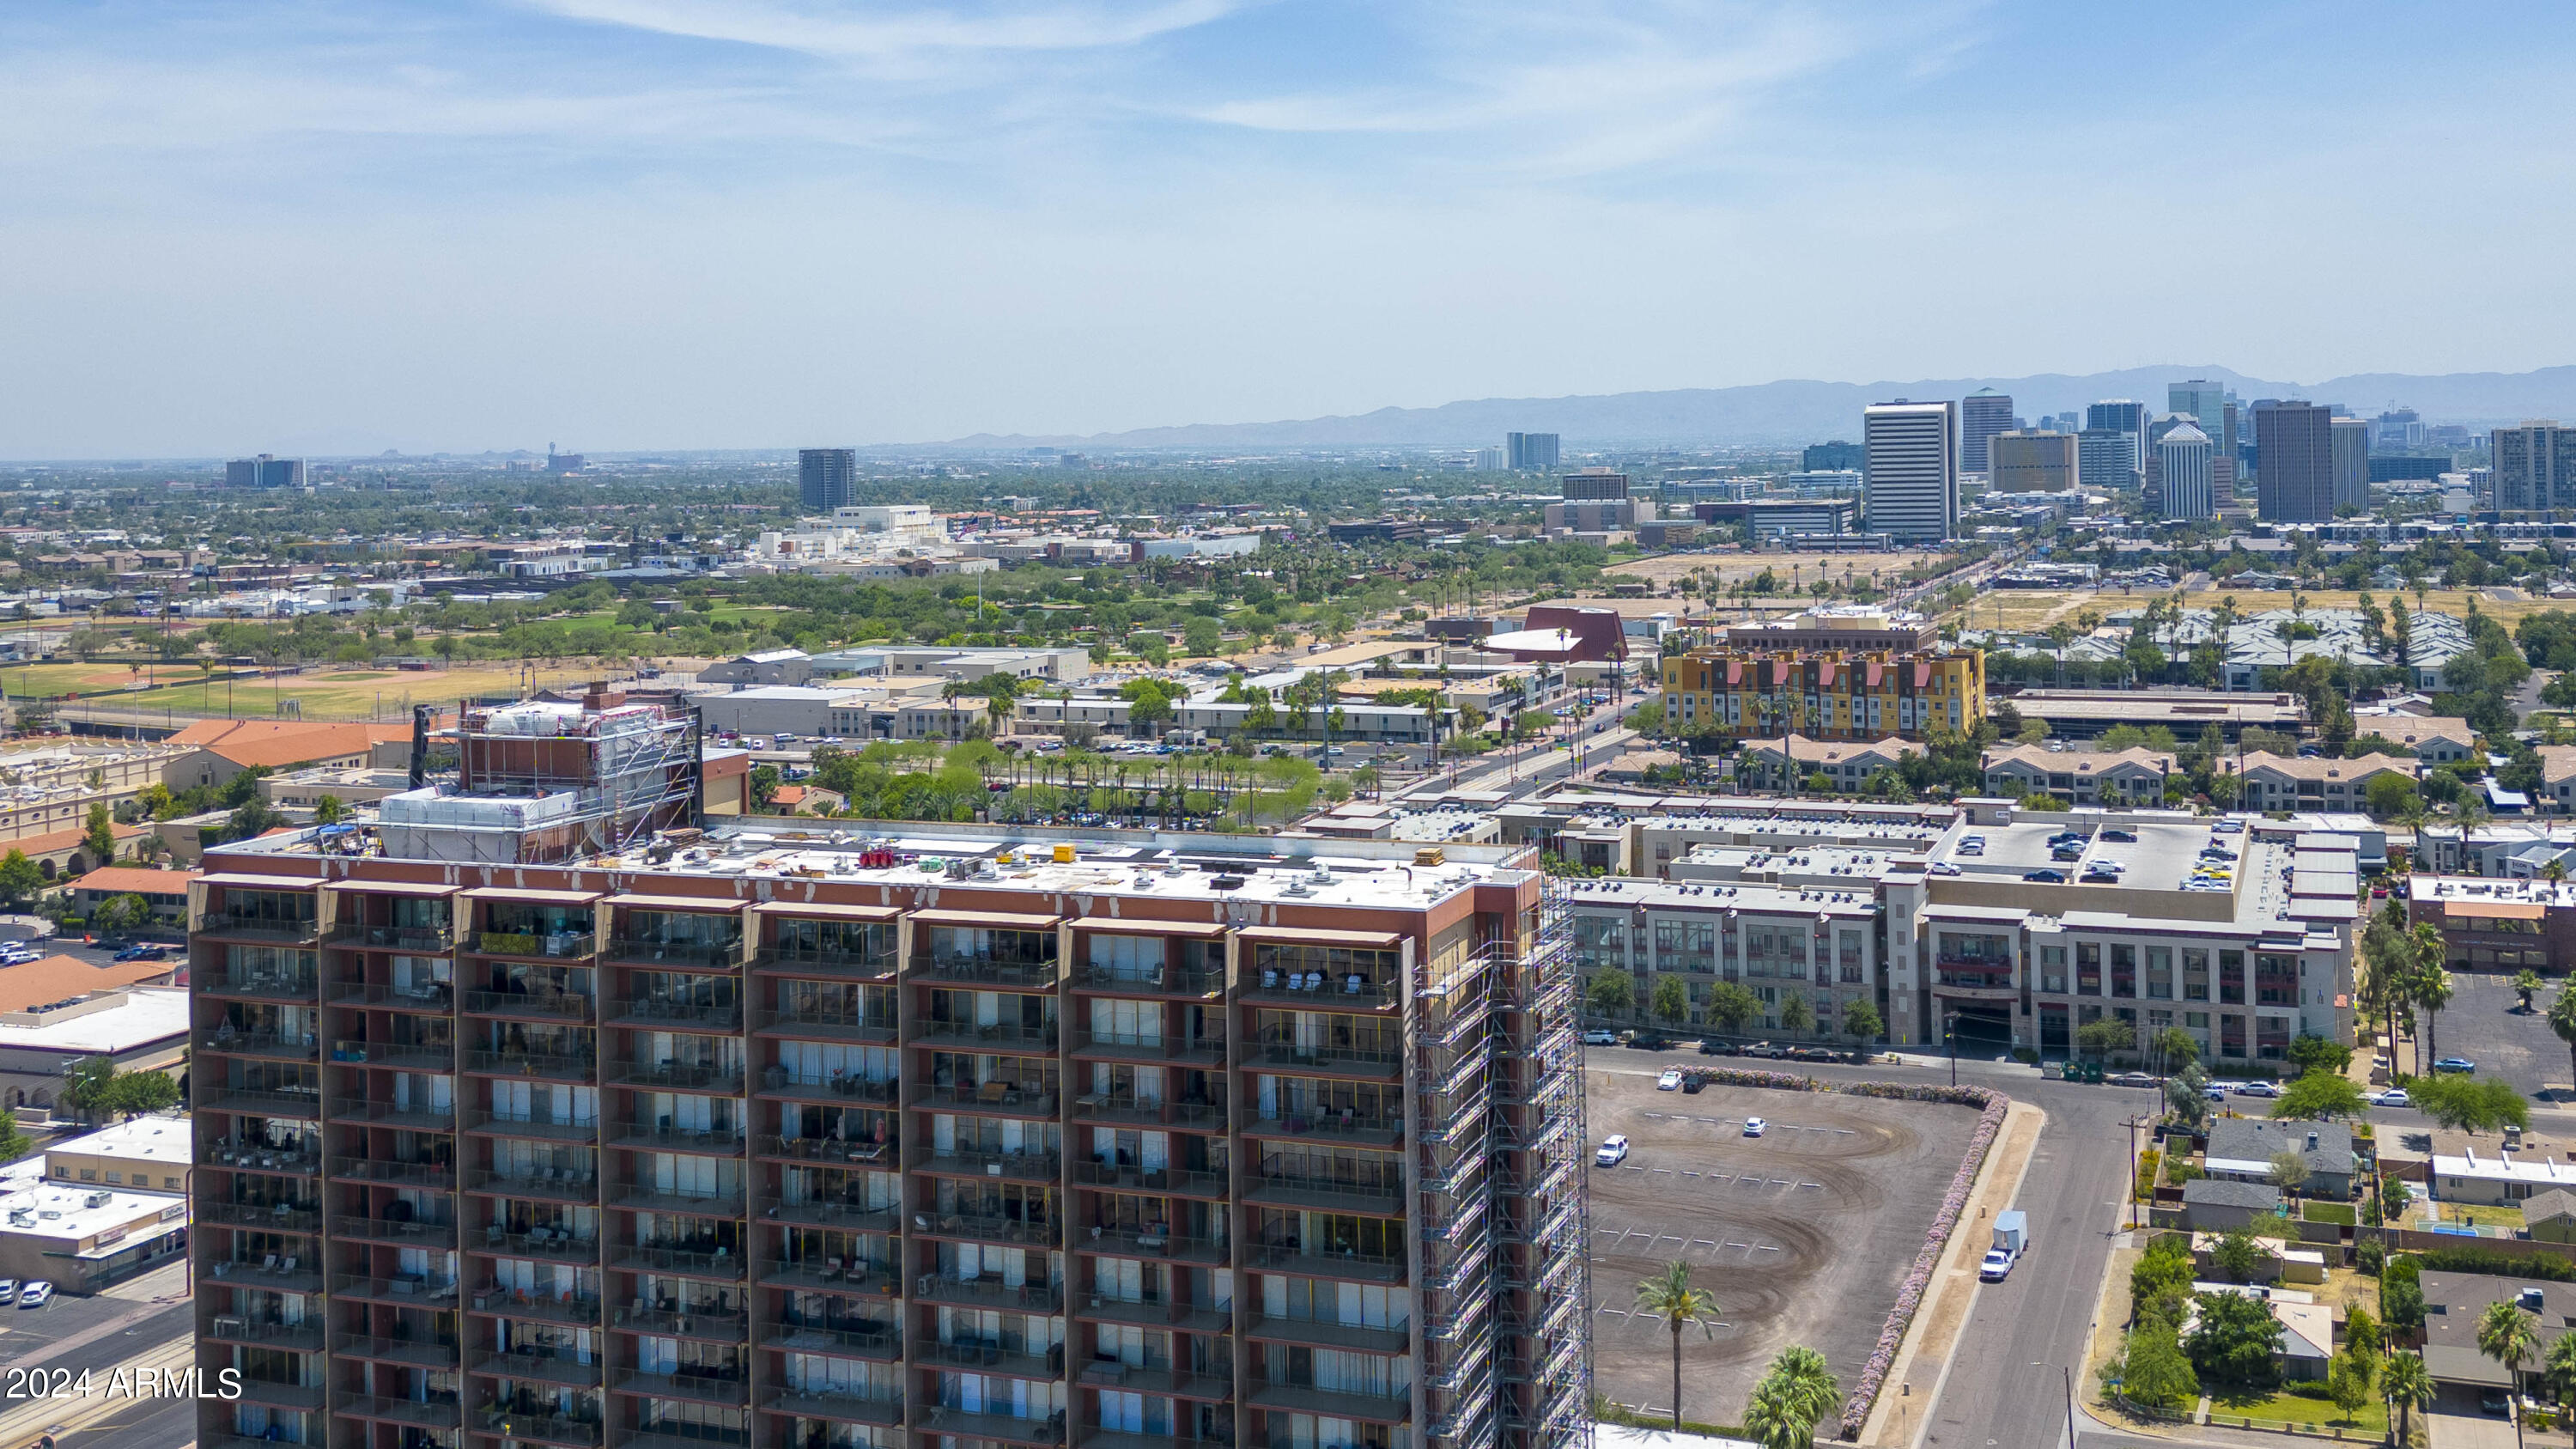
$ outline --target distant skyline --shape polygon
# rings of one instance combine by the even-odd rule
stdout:
[[[2078,373],[2214,355],[2261,377],[2528,370],[2568,364],[2576,288],[2557,252],[2571,228],[2576,121],[2558,101],[2576,14],[2552,5],[2172,4],[2144,13],[2011,0],[1846,6],[1622,0],[1579,9],[1520,0],[991,0],[934,7],[883,0],[26,1],[0,10],[0,319],[0,457],[27,459],[458,451],[784,448],[1312,418],[1484,398],[1551,398],[1829,379]]]

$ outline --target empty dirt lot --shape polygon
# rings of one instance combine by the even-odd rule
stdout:
[[[1712,1337],[1693,1327],[1684,1334],[1682,1376],[1685,1418],[1736,1423],[1764,1366],[1782,1348],[1798,1343],[1822,1351],[1843,1386],[1855,1384],[1978,1121],[1970,1108],[1747,1088],[1711,1087],[1697,1095],[1656,1092],[1652,1073],[1588,1072],[1588,1120],[1594,1140],[1624,1132],[1635,1145],[1624,1166],[1592,1172],[1592,1280],[1596,1389],[1615,1401],[1670,1411],[1672,1373],[1669,1331],[1662,1321],[1629,1314],[1636,1283],[1680,1257],[1717,1301]],[[1771,1124],[1760,1140],[1741,1135],[1749,1114]]]

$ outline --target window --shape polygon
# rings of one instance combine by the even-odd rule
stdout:
[[[79,1172],[79,1181],[96,1181],[96,1173],[94,1169],[83,1168]]]
[[[105,1172],[104,1179],[105,1183],[123,1185],[123,1175],[120,1170],[109,1170]]]
[[[165,1176],[162,1180],[162,1184],[165,1189],[177,1189],[180,1185],[180,1178],[173,1176]]]

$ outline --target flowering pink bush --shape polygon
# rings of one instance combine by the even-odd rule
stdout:
[[[1906,1276],[1859,1381],[1845,1398],[1840,1437],[1856,1441],[1876,1400],[1971,1193],[1986,1156],[1998,1136],[2012,1098],[1979,1086],[1920,1085],[1894,1082],[1828,1083],[1783,1072],[1738,1068],[1686,1067],[1685,1076],[1709,1084],[1796,1091],[1833,1092],[1864,1097],[1969,1106],[1980,1110],[1980,1120],[1910,1272]]]

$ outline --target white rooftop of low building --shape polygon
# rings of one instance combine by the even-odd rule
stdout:
[[[48,1143],[47,1151],[120,1157],[131,1160],[147,1160],[186,1164],[191,1161],[191,1131],[187,1117],[155,1114],[142,1117],[81,1136]]]
[[[1827,914],[1865,918],[1874,916],[1878,908],[1874,881],[1854,881],[1848,889],[1796,889],[1751,884],[1662,882],[1616,877],[1570,882],[1564,899],[1574,907],[1614,905],[1654,909],[1736,910],[1761,914]]]
[[[67,1017],[62,1021],[36,1025],[0,1024],[0,1047],[42,1051],[91,1052],[123,1052],[187,1033],[189,1019],[188,992],[181,988],[126,987],[126,999],[120,1004]]]
[[[138,1219],[153,1218],[159,1231],[177,1230],[187,1223],[186,1199],[166,1194],[130,1192],[46,1181],[0,1198],[0,1222],[9,1233],[76,1242],[114,1228],[131,1227]],[[120,1251],[154,1234],[129,1234],[114,1246]]]

